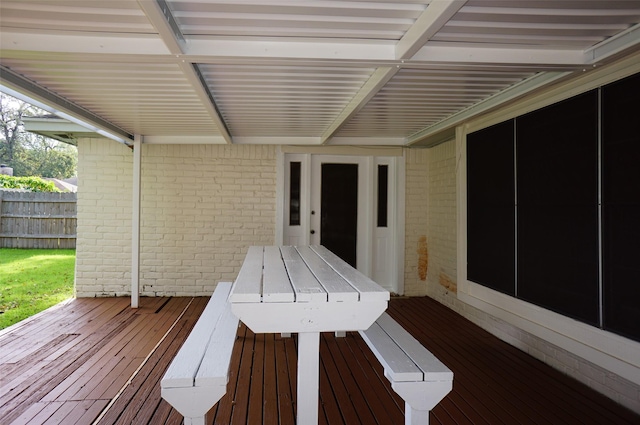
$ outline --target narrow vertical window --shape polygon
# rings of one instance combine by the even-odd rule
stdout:
[[[294,226],[300,225],[300,197],[301,175],[301,162],[290,162],[290,182],[289,205],[289,225]]]
[[[387,227],[388,209],[388,165],[378,165],[378,182],[377,197],[378,201],[377,210],[377,227]]]

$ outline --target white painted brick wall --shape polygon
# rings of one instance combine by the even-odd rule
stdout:
[[[457,221],[455,157],[455,142],[451,141],[431,148],[428,164],[428,176],[429,184],[427,192],[429,200],[428,211],[428,233],[429,263],[427,279],[427,289],[430,296],[435,292],[445,294],[452,291],[450,283],[455,283],[457,279],[456,251],[457,245]],[[442,297],[437,298],[442,302]]]
[[[428,161],[430,154],[430,149],[405,149],[405,184],[406,188],[405,199],[405,268],[404,295],[411,296],[423,296],[427,293],[426,270],[427,264],[420,265],[420,261],[428,258],[428,252],[424,248],[424,241],[428,241],[428,199],[427,195],[428,181]]]
[[[132,159],[131,150],[123,145],[108,140],[79,140],[78,147],[78,210],[75,286],[76,296],[83,297],[125,295],[129,294],[131,261],[131,197]]]
[[[142,155],[140,287],[142,296],[185,296],[210,295],[217,282],[233,280],[236,276],[248,245],[273,244],[275,228],[275,194],[276,166],[274,146],[226,145],[143,145]],[[130,281],[132,170],[132,153],[130,149],[116,143],[99,140],[81,140],[79,144],[79,174],[78,213],[81,226],[78,230],[78,257],[76,277],[77,296],[99,296],[130,295]]]
[[[235,279],[248,245],[273,244],[275,229],[275,146],[221,145],[144,145],[143,156],[142,215],[141,226],[142,250],[145,254],[141,263],[141,286],[143,295],[210,295],[217,281],[229,281]],[[158,234],[157,229],[165,229],[164,234]]]

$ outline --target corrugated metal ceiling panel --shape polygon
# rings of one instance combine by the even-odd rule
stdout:
[[[316,143],[330,142],[333,137],[355,138],[388,137],[392,144],[404,137],[409,144],[411,136],[544,71],[574,71],[592,64],[597,65],[622,50],[633,51],[639,44],[640,1],[595,0],[583,1],[416,0],[379,1],[291,0],[115,0],[107,2],[75,0],[0,1],[1,66],[110,122],[131,134],[219,136],[216,142],[235,138],[266,139],[265,143],[305,137]]]
[[[172,64],[132,64],[91,62],[81,63],[72,63],[61,61],[47,61],[46,66],[34,65],[30,61],[16,60],[3,60],[2,63],[10,66],[13,70],[30,77],[44,87],[100,115],[109,121],[136,134],[153,135],[198,134],[217,134],[216,128],[203,110],[199,100],[177,66]]]
[[[274,66],[202,65],[201,69],[220,110],[232,134],[239,136],[264,136],[269,137],[285,135],[292,137],[312,137],[321,134],[346,105],[375,70],[368,68],[315,67]]]
[[[185,1],[170,1],[171,8],[182,33],[188,36],[217,36],[321,38],[344,38],[396,40],[400,39],[427,6],[421,2],[397,1],[393,2],[327,1],[271,1],[240,0],[236,1],[201,2]]]
[[[106,32],[117,33],[121,32],[132,33],[151,33],[155,30],[135,1],[119,0],[111,0],[107,2],[70,0],[65,1],[35,0],[20,1],[2,0],[0,4],[2,26],[9,28],[21,28],[42,31],[52,30],[67,31]]]
[[[408,137],[422,129],[439,121],[492,95],[503,88],[514,84],[530,76],[531,72],[517,74],[505,71],[468,69],[455,70],[444,70],[402,69],[395,76],[336,136],[341,137],[354,137],[364,134],[369,136]]]
[[[637,1],[596,0],[582,1],[550,1],[528,0],[506,2],[491,0],[470,0],[438,33],[431,41],[438,42],[498,45],[543,46],[550,49],[559,49],[569,47],[575,47],[586,49],[628,28],[630,24],[640,22],[640,9]]]

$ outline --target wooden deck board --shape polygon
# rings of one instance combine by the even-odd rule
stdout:
[[[204,308],[209,298],[142,298],[140,310],[129,309],[127,299],[82,299],[74,301],[0,332],[0,425],[31,424],[92,424],[99,418],[99,425],[130,424],[179,425],[183,418],[160,397],[160,379]],[[640,423],[640,417],[592,390],[492,336],[445,307],[427,298],[392,299],[388,312],[455,372],[454,389],[431,413],[431,424],[538,424],[542,423],[623,424]],[[296,416],[296,398],[297,338],[270,334],[257,335],[241,325],[234,345],[228,392],[207,415],[207,424],[294,425]],[[375,424],[382,425],[403,423],[404,402],[393,392],[380,365],[357,332],[340,339],[326,332],[321,337],[319,423],[329,425]]]
[[[264,394],[263,425],[279,425],[278,412],[278,392],[276,368],[275,347],[275,340],[274,335],[264,335],[265,340],[264,371]]]
[[[363,382],[368,382],[368,385],[358,385],[365,399],[368,403],[377,424],[402,423],[403,415],[401,404],[397,404],[395,399],[396,395],[391,388],[388,380],[384,378],[382,366],[379,366],[377,370],[372,368],[375,364],[375,358],[371,358],[367,359],[367,353],[373,355],[364,341],[358,338],[340,338],[336,340],[339,348],[354,359],[349,363],[351,372],[358,383]]]
[[[157,348],[148,357],[144,364],[140,363],[135,375],[130,377],[128,385],[124,386],[115,399],[100,419],[99,424],[121,424],[144,423],[141,418],[148,422],[161,403],[160,394],[160,380],[164,372],[191,330],[203,310],[207,300],[200,298],[193,301],[179,322],[174,320],[175,324],[166,334],[166,338],[156,340]],[[178,315],[178,310],[173,310],[174,314]],[[152,321],[156,319],[152,317]]]
[[[255,342],[252,362],[250,387],[248,399],[247,419],[246,423],[263,423],[263,405],[270,395],[264,391],[265,379],[264,375],[265,367],[265,334],[258,334],[254,336]]]
[[[277,404],[279,421],[279,425],[294,425],[295,419],[293,405],[294,394],[292,388],[292,379],[291,370],[295,370],[295,364],[292,365],[293,359],[290,359],[287,354],[287,345],[293,346],[293,339],[287,338],[284,342],[276,343],[274,338],[276,376],[277,382]]]
[[[445,307],[427,298],[413,298],[391,304],[390,314],[454,371],[454,391],[448,398],[458,391],[460,384],[476,398],[472,406],[489,405],[493,414],[503,423],[583,423],[638,423],[638,416],[575,380],[566,376],[510,345],[496,338]],[[436,414],[445,405],[434,408]],[[424,308],[425,303],[429,303],[429,309]]]

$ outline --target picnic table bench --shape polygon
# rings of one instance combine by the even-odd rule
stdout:
[[[383,313],[372,326],[365,330],[359,332],[369,347],[383,366],[385,375],[390,382],[395,392],[402,397],[405,402],[405,425],[428,425],[429,411],[436,405],[451,391],[453,384],[453,372],[393,319],[387,313]]]
[[[173,360],[161,381],[161,396],[184,416],[184,425],[205,425],[205,414],[226,394],[231,356],[236,336],[239,320],[231,311],[228,297],[232,286],[230,282],[222,282],[217,285],[211,298],[193,329]]]

